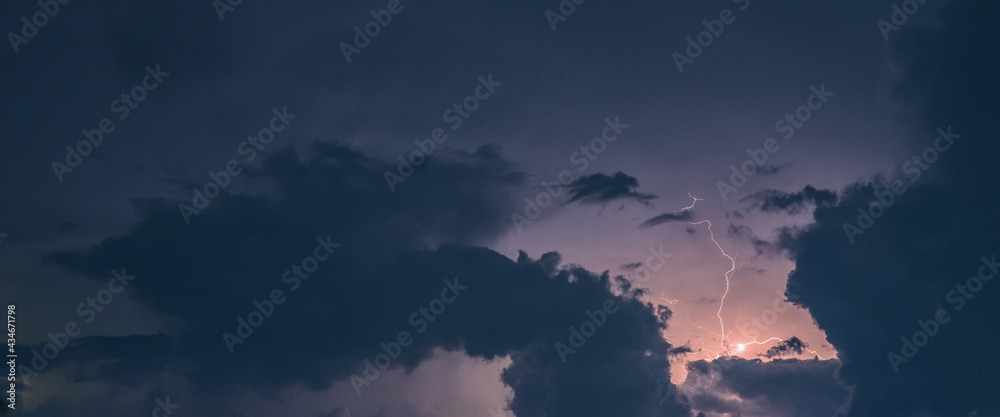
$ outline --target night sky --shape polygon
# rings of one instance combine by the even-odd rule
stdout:
[[[112,2],[21,0],[0,3],[0,24],[8,44],[0,49],[0,170],[0,301],[7,309],[2,415],[31,417],[164,416],[193,417],[738,417],[999,417],[1000,411],[1000,226],[1000,53],[1000,3],[984,0],[887,0],[843,2],[728,0],[628,3],[575,0],[484,2],[401,0],[290,3],[231,0]]]

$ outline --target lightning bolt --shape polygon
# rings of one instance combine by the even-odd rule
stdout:
[[[731,267],[724,275],[726,283],[726,289],[720,300],[719,308],[717,311],[717,316],[719,320],[720,328],[720,345],[727,354],[731,355],[732,353],[727,345],[728,336],[725,331],[724,321],[720,315],[724,307],[725,300],[730,290],[731,279],[737,268],[735,259],[726,252],[715,238],[712,228],[712,224],[710,220],[702,220],[697,222],[687,222],[691,225],[697,225],[706,224],[712,241],[723,255],[730,260]],[[692,203],[688,206],[682,209],[679,213],[683,213],[694,208],[698,201],[704,201],[706,200],[695,197],[688,193],[688,197],[692,199]],[[741,348],[737,351],[742,350],[742,346]]]
[[[671,300],[671,299],[664,297],[662,291],[661,293],[661,300],[665,300],[668,304],[673,305],[675,305],[678,301],[678,299]]]
[[[697,201],[706,201],[708,200],[698,198],[693,196],[689,193],[688,192],[688,197],[692,199],[693,201],[690,205],[684,208],[679,212],[681,213],[685,212],[688,210],[692,209],[696,205]]]
[[[823,356],[812,350],[807,348],[803,348],[808,351],[814,355],[818,358],[822,360],[827,360]]]
[[[720,342],[722,348],[730,355],[730,351],[726,345],[728,337],[725,332],[724,320],[722,319],[721,314],[722,310],[723,310],[726,298],[730,290],[732,276],[735,272],[737,268],[734,258],[726,253],[714,236],[714,233],[712,229],[712,223],[708,220],[703,220],[698,222],[688,222],[692,225],[708,224],[707,228],[710,234],[710,238],[722,254],[724,256],[731,261],[731,267],[724,275],[726,283],[726,289],[720,300],[719,307],[717,311],[717,315],[720,325],[720,332],[722,336],[722,340]]]
[[[728,254],[715,237],[711,221],[706,219],[694,222],[687,222],[691,225],[697,225],[706,224],[709,232],[710,238],[722,255],[730,261],[730,269],[724,273],[726,288],[720,300],[716,315],[719,321],[720,331],[719,335],[720,345],[726,356],[732,356],[744,350],[750,345],[762,345],[777,341],[783,341],[778,337],[771,337],[765,340],[758,341],[755,337],[749,336],[739,327],[737,319],[737,328],[742,336],[752,340],[734,345],[730,342],[730,338],[726,331],[725,324],[722,314],[727,296],[731,288],[732,279],[735,273],[743,268],[748,263],[742,263],[738,267],[734,256]],[[692,203],[679,211],[678,215],[694,208],[698,201],[708,201],[688,194],[688,197],[692,199]],[[702,326],[694,324],[688,316],[688,323],[711,334],[715,334]],[[661,292],[661,299],[666,301],[672,305],[678,302],[664,297]],[[803,348],[822,360],[824,358],[816,352],[807,348]],[[715,358],[722,356],[720,352],[714,352],[705,348],[705,350],[716,355]],[[739,256],[740,250],[735,256]]]

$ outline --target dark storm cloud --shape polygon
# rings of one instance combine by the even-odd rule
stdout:
[[[625,200],[633,200],[648,206],[650,200],[657,198],[655,195],[640,193],[634,190],[640,186],[637,179],[619,171],[612,176],[601,173],[581,177],[567,186],[571,196],[567,204],[578,201],[585,204],[602,204],[620,199]]]
[[[693,216],[692,210],[679,213],[665,213],[648,219],[641,224],[639,228],[646,228],[665,223],[678,221],[682,221],[686,222],[691,220]],[[689,234],[694,234],[694,232],[689,230]]]
[[[808,185],[800,192],[789,193],[770,189],[762,190],[740,200],[740,203],[749,202],[750,206],[745,211],[759,210],[766,213],[783,213],[794,215],[805,213],[810,206],[825,206],[835,204],[837,200],[837,193],[827,190],[820,190]]]
[[[769,359],[792,354],[801,354],[805,348],[809,345],[794,336],[786,340],[780,342],[774,346],[770,347],[765,353],[758,355]]]
[[[769,256],[779,255],[781,252],[780,248],[773,243],[764,239],[757,237],[749,226],[730,224],[727,230],[727,234],[732,237],[747,240],[754,249],[757,255],[765,254]]]
[[[413,139],[424,138],[433,128],[444,127],[442,112],[474,93],[479,75],[495,74],[503,86],[443,147],[469,150],[497,138],[512,140],[511,130],[533,130],[532,123],[508,123],[525,119],[523,110],[531,107],[533,116],[553,122],[563,118],[571,128],[587,110],[564,113],[544,104],[568,90],[603,96],[577,88],[586,79],[564,76],[585,66],[606,64],[606,58],[649,57],[642,48],[621,48],[631,36],[599,24],[606,15],[595,10],[573,16],[576,35],[553,37],[544,16],[544,7],[536,3],[403,2],[404,9],[349,65],[340,52],[340,42],[353,43],[356,26],[364,27],[381,4],[310,2],[299,4],[241,4],[220,22],[212,3],[100,3],[85,7],[63,4],[58,15],[16,56],[7,44],[0,62],[5,96],[17,98],[0,102],[3,112],[21,116],[0,120],[7,149],[0,156],[6,175],[24,179],[0,183],[2,195],[33,195],[37,208],[5,201],[0,230],[39,239],[34,223],[59,218],[85,225],[107,212],[105,202],[131,195],[165,195],[156,187],[165,172],[186,177],[204,174],[230,155],[235,144],[261,127],[257,116],[275,106],[287,105],[312,132],[290,140],[303,141],[326,135],[349,139],[388,159],[414,148]],[[59,187],[49,163],[64,158],[64,146],[80,141],[82,128],[93,129],[102,117],[112,116],[107,105],[141,79],[145,66],[159,63],[171,74],[166,84],[156,89],[66,180],[75,188]],[[0,3],[5,29],[16,31],[22,26],[19,18],[39,11],[36,3]],[[617,77],[601,74],[603,91],[619,91]],[[63,203],[77,199],[73,192],[86,196],[86,202],[67,210]],[[580,57],[581,48],[599,48],[603,55]],[[605,10],[629,17],[629,10],[606,4]],[[636,30],[661,32],[661,25],[635,25]],[[568,140],[580,141],[576,133],[558,132]],[[659,73],[659,66],[643,66],[643,73]],[[634,94],[616,100],[632,103]],[[527,106],[506,101],[514,96]],[[600,106],[614,107],[619,104],[605,101]],[[491,128],[489,136],[474,130]],[[534,57],[521,60],[530,49]],[[670,61],[664,54],[655,60]]]
[[[64,384],[89,384],[93,386],[132,387],[152,387],[142,397],[140,403],[134,403],[134,399],[119,398],[122,401],[95,401],[84,392],[69,390],[57,394],[58,399],[43,401],[33,410],[22,409],[17,413],[32,417],[54,417],[70,415],[90,416],[127,415],[134,414],[136,405],[145,414],[154,409],[157,401],[171,396],[171,404],[175,404],[176,394],[182,388],[169,380],[169,375],[177,370],[179,360],[176,339],[161,335],[134,335],[118,337],[92,336],[75,339],[52,360],[45,371],[49,374],[57,374]],[[27,379],[35,387],[47,385],[39,381],[40,375],[29,375]],[[19,346],[26,353],[33,349],[42,350],[42,346]],[[22,385],[18,388],[21,393],[32,393],[32,387]],[[87,403],[87,407],[80,407],[78,403]]]
[[[849,416],[1000,415],[1000,392],[994,377],[1000,373],[1000,366],[991,347],[1000,344],[1000,326],[1000,284],[980,278],[996,273],[991,257],[1000,251],[1000,222],[998,218],[1000,187],[995,180],[1000,174],[1000,129],[997,124],[1000,59],[988,45],[1000,43],[1000,31],[995,23],[1000,7],[996,2],[954,1],[942,9],[939,25],[911,24],[892,34],[890,63],[902,78],[893,95],[914,113],[919,123],[911,129],[907,161],[936,156],[933,165],[920,160],[922,178],[914,182],[896,172],[904,191],[892,192],[883,187],[857,183],[844,189],[836,205],[816,207],[813,225],[790,233],[781,245],[790,251],[796,267],[789,277],[787,293],[797,295],[796,303],[808,309],[844,361],[840,376],[855,388]],[[950,126],[962,135],[945,154],[925,150],[934,144],[936,129]],[[865,228],[851,238],[849,225],[859,225],[859,216]],[[921,345],[915,353],[905,346],[916,338]],[[943,324],[934,319],[939,310],[947,315]],[[893,366],[892,353],[907,361]],[[918,332],[933,333],[925,342]],[[885,212],[864,220],[879,209]]]
[[[686,210],[681,212],[665,213],[646,220],[638,227],[642,228],[646,228],[670,222],[680,222],[678,221],[688,222],[693,218],[694,212],[691,210]],[[687,232],[690,234],[695,234],[695,230],[691,228],[686,228]]]
[[[524,178],[493,150],[439,159],[394,193],[387,193],[380,173],[387,165],[336,144],[316,143],[300,157],[290,149],[278,152],[245,176],[249,186],[260,181],[270,188],[263,196],[224,193],[186,226],[174,200],[137,200],[135,207],[142,219],[125,235],[110,237],[88,250],[53,252],[48,261],[101,281],[110,266],[126,266],[136,277],[127,290],[142,306],[184,322],[184,332],[176,338],[156,337],[108,338],[87,343],[115,344],[119,352],[150,352],[148,364],[134,354],[117,367],[95,369],[89,375],[122,384],[128,376],[118,371],[127,365],[139,375],[156,373],[164,363],[173,369],[183,369],[201,397],[189,401],[189,409],[226,415],[220,403],[243,388],[265,395],[296,384],[320,390],[362,371],[363,362],[382,352],[378,344],[395,340],[399,331],[409,331],[414,340],[391,365],[411,371],[437,348],[463,351],[471,357],[490,359],[511,355],[512,362],[501,378],[514,391],[511,407],[518,415],[578,415],[590,409],[627,416],[681,416],[688,412],[669,380],[669,357],[688,351],[670,346],[661,336],[671,312],[638,301],[641,290],[632,290],[628,283],[574,267],[560,267],[557,253],[546,253],[536,262],[523,253],[516,262],[485,248],[468,246],[494,238],[508,223],[503,220],[511,204],[510,189],[521,185]],[[284,289],[287,298],[231,355],[221,335],[235,332],[238,317],[245,317],[276,288]],[[317,237],[342,244],[318,269],[297,283],[306,291],[292,291],[281,273],[313,252]],[[617,311],[564,362],[554,345],[572,343],[570,327],[578,328],[609,299]],[[421,334],[410,315],[434,300],[449,285],[467,286]],[[101,360],[100,349],[84,349],[60,359],[70,363]],[[455,243],[436,247],[440,240]]]
[[[730,357],[723,357],[710,362],[702,360],[688,363],[689,374],[681,389],[690,396],[695,409],[703,412],[726,413],[748,417],[778,417],[833,416],[848,395],[848,391],[837,383],[834,373],[840,362],[833,360],[777,360],[766,362]]]
[[[553,327],[551,335],[511,354],[512,364],[502,372],[501,380],[516,392],[509,408],[517,415],[560,415],[607,414],[673,416],[688,416],[688,408],[678,396],[676,389],[669,381],[667,370],[671,356],[687,353],[691,350],[685,346],[673,347],[661,339],[660,332],[666,329],[666,322],[670,316],[670,311],[661,305],[653,316],[651,304],[643,304],[636,299],[625,298],[621,310],[610,316],[607,323],[563,362],[553,349],[554,343],[568,343],[572,327],[579,328],[587,318],[582,308],[593,312],[599,300],[590,301],[591,307],[580,306],[577,313],[565,317],[561,327]],[[634,296],[641,293],[625,290]],[[574,273],[586,273],[577,269]]]

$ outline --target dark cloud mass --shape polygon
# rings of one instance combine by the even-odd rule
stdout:
[[[902,172],[891,178],[905,182],[906,190],[851,243],[844,224],[857,225],[862,211],[880,203],[875,192],[888,202],[884,187],[873,188],[869,183],[847,186],[837,204],[816,208],[814,223],[783,244],[795,261],[795,270],[790,274],[786,293],[799,296],[796,302],[807,308],[845,361],[839,375],[854,389],[849,416],[1000,416],[1000,387],[995,381],[1000,369],[994,349],[1000,338],[1000,284],[978,278],[994,271],[989,265],[1000,247],[1000,224],[997,220],[999,164],[994,163],[1000,155],[996,114],[1000,107],[996,94],[1000,89],[1000,57],[981,54],[978,45],[1000,42],[1000,33],[992,29],[1000,9],[995,2],[953,2],[943,9],[941,23],[900,32],[891,45],[892,65],[903,77],[894,95],[911,103],[921,123],[912,136],[909,154],[920,154],[933,143],[935,129],[951,126],[962,137],[914,183]],[[936,331],[931,323],[939,310],[946,314]],[[924,331],[921,323],[934,334],[926,341],[916,333]],[[906,363],[892,359],[893,352]]]
[[[117,384],[170,368],[197,369],[189,375],[201,396],[189,407],[218,412],[212,398],[248,389],[263,395],[297,384],[321,390],[361,372],[361,363],[379,353],[379,343],[392,341],[400,330],[414,330],[407,320],[411,313],[435,299],[448,282],[469,287],[404,350],[394,365],[410,370],[431,356],[432,349],[461,350],[470,356],[490,360],[509,355],[513,361],[501,378],[515,392],[510,407],[519,415],[578,415],[589,410],[639,416],[679,416],[686,412],[669,380],[669,357],[677,352],[661,337],[668,315],[662,319],[629,288],[618,290],[607,274],[597,275],[577,267],[558,267],[559,255],[550,252],[536,262],[523,253],[516,262],[484,248],[454,245],[430,247],[428,242],[442,239],[473,244],[489,239],[507,225],[498,222],[509,203],[505,189],[518,184],[519,177],[499,155],[480,152],[455,161],[441,161],[396,194],[386,194],[379,174],[382,164],[335,144],[316,143],[303,160],[288,150],[269,158],[247,178],[268,183],[278,197],[258,197],[239,194],[222,195],[189,226],[185,226],[174,201],[144,200],[135,203],[142,220],[128,233],[81,252],[53,252],[48,259],[55,264],[103,281],[109,269],[124,266],[137,277],[131,285],[135,299],[150,309],[186,323],[179,336],[116,338],[118,348],[140,351],[153,342],[159,345],[134,366],[126,362],[94,371]],[[287,301],[231,355],[221,334],[236,329],[236,317],[246,315],[276,287],[287,292]],[[564,363],[554,346],[570,339],[570,326],[577,326],[609,300],[617,306],[597,333]],[[311,253],[317,236],[342,245],[299,285],[306,291],[290,291],[281,272]],[[73,356],[61,361],[72,368],[84,358]],[[449,194],[428,199],[432,188]],[[245,366],[249,363],[269,363],[266,369]],[[87,344],[108,344],[110,340],[85,340]],[[372,234],[393,239],[372,241]],[[403,211],[384,209],[406,205]],[[131,374],[119,371],[128,364]]]
[[[792,215],[800,214],[809,209],[807,205],[816,206],[826,206],[837,203],[837,194],[828,190],[818,190],[811,186],[807,186],[800,192],[788,193],[775,190],[762,190],[740,200],[741,204],[748,201],[750,205],[746,210],[759,210],[766,213],[786,213]]]
[[[784,356],[791,354],[793,352],[797,354],[801,354],[805,348],[809,345],[794,336],[782,341],[768,349],[765,353],[758,355],[767,358],[772,358]]]
[[[711,361],[700,360],[688,364],[689,374],[681,389],[691,400],[694,407],[708,415],[717,416],[736,415],[748,417],[766,417],[832,416],[837,414],[849,394],[848,390],[841,386],[835,375],[839,362],[835,360],[812,360],[782,359],[766,362],[756,359],[748,360],[740,358],[721,358]]]
[[[594,204],[605,203],[621,199],[635,201],[649,206],[651,200],[656,198],[656,196],[635,191],[639,184],[637,179],[619,171],[612,176],[600,173],[582,177],[569,184],[568,188],[571,196],[568,203],[575,202]]]
[[[652,217],[640,224],[639,228],[647,228],[661,224],[672,222],[688,222],[693,219],[694,214],[695,214],[693,210],[686,210],[681,212],[666,213]],[[694,234],[693,229],[687,228],[689,234]]]

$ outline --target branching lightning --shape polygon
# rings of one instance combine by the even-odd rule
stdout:
[[[674,299],[672,300],[668,298],[664,297],[663,293],[661,291],[661,297],[660,299],[665,301],[670,305],[675,305],[678,301],[678,299]]]
[[[752,340],[734,345],[730,341],[730,335],[726,333],[725,323],[722,314],[726,300],[731,288],[731,281],[735,273],[741,269],[746,263],[737,266],[735,257],[728,254],[716,239],[712,227],[711,220],[701,220],[687,223],[691,225],[707,224],[710,238],[722,255],[730,261],[730,269],[724,273],[724,277],[726,284],[726,288],[720,300],[718,309],[716,314],[719,321],[720,331],[718,335],[720,342],[721,352],[713,352],[708,349],[704,349],[715,355],[714,360],[723,355],[732,356],[744,350],[750,345],[762,345],[774,342],[780,342],[784,340],[777,337],[771,337],[765,340],[759,341],[754,337],[746,334],[743,329],[739,327],[737,319],[737,328],[742,336]],[[692,203],[678,212],[678,215],[694,208],[698,201],[707,201],[693,196],[689,192],[688,197],[692,199]],[[688,315],[687,319],[690,324],[711,334],[715,333],[702,326],[694,324]],[[672,305],[676,304],[678,300],[670,300],[661,294],[661,299]],[[817,357],[824,359],[816,352],[807,348],[803,348]]]
[[[688,224],[693,225],[707,224],[711,240],[717,247],[724,257],[730,260],[731,267],[724,275],[726,283],[726,289],[720,300],[719,307],[717,311],[717,316],[719,320],[720,328],[720,345],[727,355],[731,355],[732,353],[727,345],[728,336],[725,331],[724,321],[720,315],[724,307],[725,300],[730,290],[731,279],[737,268],[735,259],[726,252],[715,238],[712,228],[712,224],[710,220],[702,220],[697,222],[688,222]],[[680,211],[681,214],[694,208],[698,201],[703,201],[705,200],[692,196],[689,192],[688,197],[693,200],[691,204]],[[742,350],[742,346],[737,351]]]
[[[688,222],[692,225],[708,224],[708,230],[710,234],[710,238],[720,251],[731,263],[731,267],[724,275],[726,283],[726,289],[721,298],[718,310],[717,311],[717,317],[719,318],[721,339],[720,343],[722,348],[729,354],[731,353],[726,345],[726,341],[728,337],[725,332],[724,321],[721,316],[725,301],[730,289],[732,275],[735,273],[736,267],[735,259],[732,256],[728,255],[715,238],[712,228],[712,223],[708,220],[704,220],[697,222]]]

